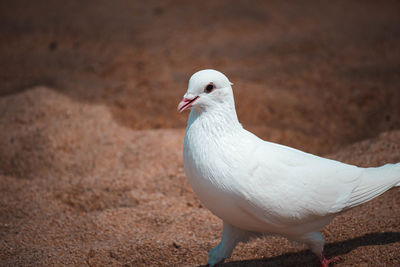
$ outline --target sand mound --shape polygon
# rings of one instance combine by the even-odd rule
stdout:
[[[184,130],[132,130],[116,123],[107,107],[78,102],[48,87],[35,87],[21,93],[1,98],[0,105],[2,115],[0,119],[1,131],[0,169],[1,173],[0,224],[1,230],[0,255],[4,266],[30,265],[41,266],[78,265],[105,266],[145,266],[198,265],[206,262],[208,250],[218,242],[221,222],[202,206],[192,192],[183,173],[181,154]],[[395,265],[399,263],[400,235],[399,220],[400,197],[398,188],[373,201],[338,217],[325,231],[328,242],[336,242],[328,245],[328,254],[341,254],[346,264],[359,265],[366,262],[371,265],[385,263]],[[312,264],[315,259],[309,252],[300,252],[303,248],[292,248],[286,240],[274,236],[253,241],[246,245],[240,245],[227,265],[240,265],[244,263],[254,266],[269,264],[274,265]],[[330,157],[361,165],[377,165],[390,161],[400,161],[400,131],[391,131],[370,139],[344,148]]]

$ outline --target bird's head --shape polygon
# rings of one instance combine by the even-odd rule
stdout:
[[[224,74],[218,71],[210,69],[206,69],[197,72],[192,75],[189,81],[188,89],[182,100],[178,106],[178,111],[181,112],[187,109],[192,108],[200,112],[204,110],[210,109],[214,107],[217,107],[226,103],[231,105],[233,102],[232,84]]]

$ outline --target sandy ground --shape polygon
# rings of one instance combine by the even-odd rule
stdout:
[[[185,1],[103,1],[0,1],[0,266],[198,266],[207,262],[207,251],[218,243],[222,223],[202,206],[192,191],[184,175],[181,151],[187,114],[176,114],[176,106],[186,90],[187,80],[194,71],[204,68],[216,68],[226,73],[233,80],[239,118],[245,127],[264,138],[335,159],[365,167],[400,161],[400,1],[348,1],[308,1],[300,2],[264,1]],[[327,256],[339,255],[342,260],[337,266],[400,266],[400,196],[398,187],[366,204],[337,217],[325,230]],[[305,248],[278,237],[265,237],[239,246],[224,266],[314,266],[317,259]]]

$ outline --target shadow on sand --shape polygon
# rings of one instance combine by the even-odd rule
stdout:
[[[343,241],[326,244],[325,249],[327,258],[329,258],[346,254],[355,249],[362,246],[383,245],[398,242],[400,241],[400,232],[384,232],[382,233],[370,233],[363,236]],[[219,264],[218,266],[232,267],[237,266],[250,266],[252,267],[259,266],[317,266],[318,262],[315,255],[309,250],[305,250],[295,253],[287,253],[277,256],[269,258],[249,260],[228,262],[227,263]]]

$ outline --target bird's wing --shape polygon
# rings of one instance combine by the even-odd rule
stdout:
[[[245,146],[253,148],[245,155],[247,164],[242,169],[247,178],[241,188],[246,188],[242,192],[247,210],[262,217],[257,219],[275,220],[276,223],[299,223],[334,214],[343,210],[351,197],[353,191],[360,182],[361,168],[309,154],[292,148],[264,141],[257,138],[252,140],[251,144]]]

